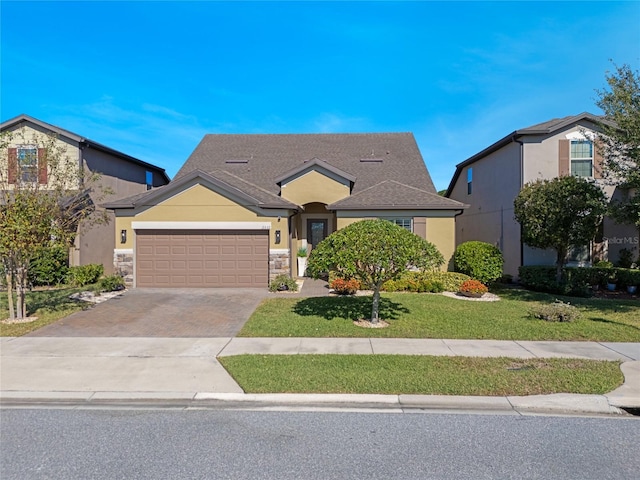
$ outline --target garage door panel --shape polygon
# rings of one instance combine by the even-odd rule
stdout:
[[[136,285],[140,287],[181,287],[266,287],[268,283],[268,231],[261,232],[233,231],[162,231],[145,230],[136,232]]]

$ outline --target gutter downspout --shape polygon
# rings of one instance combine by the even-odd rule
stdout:
[[[519,161],[520,173],[520,183],[519,192],[524,186],[524,142],[518,140],[516,135],[514,133],[513,140],[514,142],[520,145]],[[521,267],[523,265],[524,253],[524,244],[522,240],[522,228],[519,223],[520,235],[520,258],[519,263]]]

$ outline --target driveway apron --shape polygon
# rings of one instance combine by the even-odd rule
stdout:
[[[28,334],[33,337],[223,337],[232,337],[236,335],[261,301],[270,294],[264,289],[145,289],[131,289],[122,295],[83,311],[75,313],[57,322]]]

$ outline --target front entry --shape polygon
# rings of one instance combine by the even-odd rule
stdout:
[[[327,219],[307,219],[307,243],[310,249],[311,250],[327,237],[328,233],[328,223]]]

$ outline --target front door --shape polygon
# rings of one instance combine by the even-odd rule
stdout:
[[[328,236],[328,221],[325,219],[307,219],[307,243],[311,251],[314,247]]]

